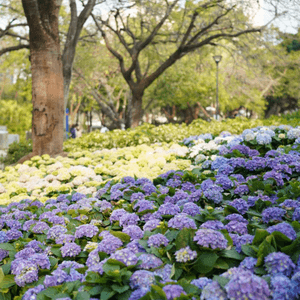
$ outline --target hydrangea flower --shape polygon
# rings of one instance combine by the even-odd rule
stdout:
[[[99,231],[98,227],[97,227],[94,225],[89,224],[85,224],[77,227],[75,233],[75,238],[79,238],[86,237],[91,238],[96,235]]]
[[[284,275],[280,274],[277,274],[273,277],[271,277],[271,291],[272,299],[277,300],[290,300],[295,299],[296,295],[296,294],[292,286],[292,283],[290,279]]]
[[[168,228],[169,227],[181,230],[181,229],[186,228],[191,228],[196,229],[197,227],[194,220],[189,218],[187,214],[183,213],[179,213],[169,220],[168,224]]]
[[[225,229],[229,232],[234,232],[243,235],[248,233],[247,227],[247,223],[236,221],[230,221],[225,227]]]
[[[289,239],[293,240],[296,239],[296,235],[297,236],[295,231],[291,225],[285,222],[283,222],[269,227],[267,230],[270,234],[271,233],[275,231],[278,231],[286,235]]]
[[[183,248],[175,252],[176,261],[179,262],[186,262],[192,260],[193,260],[197,257],[197,253],[196,251],[192,251],[188,245],[187,247]]]
[[[215,299],[222,300],[226,300],[228,299],[226,294],[217,281],[212,281],[212,282],[205,285],[202,291],[200,299],[203,300],[217,300]]]
[[[152,272],[145,270],[138,270],[133,273],[130,278],[130,282],[129,284],[132,289],[148,288],[153,284],[155,283],[155,274]]]
[[[155,247],[155,248],[163,246],[166,247],[168,245],[169,241],[163,234],[159,233],[157,234],[155,234],[149,237],[148,242],[147,242],[149,247]]]
[[[287,276],[290,276],[292,272],[295,268],[295,264],[292,261],[289,256],[283,253],[279,252],[274,252],[269,254],[269,255],[265,257],[265,267],[268,273],[273,275],[276,274],[280,273]]]
[[[257,259],[252,257],[247,257],[240,263],[239,267],[244,268],[242,269],[246,269],[252,272],[254,272],[256,263],[257,263]]]
[[[67,229],[64,227],[60,225],[57,225],[52,227],[48,230],[47,234],[47,238],[50,239],[55,239],[62,235],[63,234],[67,232]]]
[[[195,234],[194,238],[193,240],[197,242],[197,244],[203,247],[215,249],[219,248],[220,249],[225,249],[227,246],[227,241],[222,233],[219,232],[215,230],[209,229],[199,229]]]
[[[159,219],[153,219],[148,221],[147,221],[143,227],[143,230],[146,231],[152,231],[152,230],[157,228],[158,225],[159,227],[160,221]]]
[[[262,219],[264,223],[269,223],[270,221],[274,222],[275,221],[282,221],[282,219],[286,212],[286,210],[281,208],[275,207],[267,207],[262,213]]]
[[[161,266],[163,263],[161,259],[152,254],[144,253],[146,254],[141,254],[138,258],[138,260],[140,260],[143,262],[139,265],[139,269],[144,269],[148,270],[153,268],[157,268]]]
[[[60,248],[62,255],[62,257],[76,257],[81,251],[81,247],[75,243],[73,242],[69,243],[67,243],[63,246]]]
[[[200,277],[200,278],[192,280],[191,283],[192,284],[196,286],[200,289],[203,289],[207,284],[212,283],[212,279],[210,279],[206,277]]]
[[[119,222],[120,226],[137,225],[138,221],[140,220],[139,216],[134,213],[130,213],[126,212],[128,213],[122,215],[120,218]]]
[[[137,239],[141,239],[143,237],[144,233],[142,229],[140,229],[140,227],[136,225],[129,225],[125,227],[122,231],[127,234],[131,237],[131,240]]]
[[[202,228],[217,230],[220,230],[225,229],[225,228],[224,224],[220,221],[216,220],[210,220],[205,222],[199,227]]]
[[[249,207],[246,201],[240,198],[238,199],[236,199],[230,202],[230,205],[237,209],[237,211],[241,214],[245,214],[248,210]]]
[[[106,234],[103,239],[98,245],[98,246],[97,250],[105,253],[110,254],[114,253],[117,249],[121,247],[123,244],[122,240],[116,237],[111,234]]]
[[[125,249],[118,250],[114,253],[112,254],[110,258],[115,259],[123,263],[127,266],[137,265],[138,259],[134,252],[133,253],[130,249],[124,248]]]
[[[178,297],[182,294],[186,295],[186,294],[182,286],[174,284],[170,284],[163,287],[163,291],[164,291],[168,300],[170,300],[174,299]]]

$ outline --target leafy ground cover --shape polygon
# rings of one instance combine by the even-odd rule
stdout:
[[[57,191],[45,201],[26,199],[0,206],[0,255],[2,260],[0,290],[4,299],[105,299],[202,299],[300,299],[300,293],[300,136],[300,129],[287,126],[270,126],[244,130],[239,136],[224,131],[218,136],[207,134],[195,135],[181,140],[183,152],[172,161],[183,161],[185,170],[168,170],[153,179],[137,176],[126,176],[117,181],[111,173],[109,178],[101,178],[91,194],[79,192],[70,187],[57,196]],[[41,158],[36,157],[24,166],[17,166],[2,173],[2,185],[20,168],[35,168],[40,172],[58,163],[45,156]],[[97,155],[70,154],[70,160],[82,167],[83,160],[89,169]],[[159,150],[167,152],[171,149],[157,146]],[[141,152],[127,160],[136,160]],[[75,166],[64,165],[67,170]],[[190,167],[185,165],[188,160]]]

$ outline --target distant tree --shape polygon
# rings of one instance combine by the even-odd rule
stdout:
[[[103,37],[107,48],[119,62],[121,72],[131,91],[132,95],[131,105],[127,110],[128,117],[126,127],[132,127],[139,125],[143,112],[143,96],[146,89],[170,67],[183,57],[199,48],[210,46],[216,46],[223,40],[230,40],[245,34],[260,32],[262,28],[254,27],[246,17],[240,18],[242,8],[233,1],[218,0],[212,1],[181,1],[177,0],[169,1],[155,0],[157,1],[131,1],[130,6],[132,13],[126,12],[126,7],[120,5],[114,7],[106,18],[92,14],[95,23]],[[153,59],[152,53],[157,52],[161,54],[161,49],[165,49],[166,44],[168,48],[159,59]],[[118,45],[113,44],[117,39]]]

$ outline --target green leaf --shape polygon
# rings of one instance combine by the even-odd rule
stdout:
[[[276,251],[276,249],[271,245],[272,239],[270,239],[266,238],[260,245],[258,250],[257,257],[257,266],[259,266],[263,265],[264,261],[264,258],[269,254]],[[273,239],[273,236],[272,237]]]
[[[242,245],[241,248],[243,253],[248,256],[252,257],[256,257],[256,253],[250,245]]]
[[[0,249],[6,250],[9,251],[16,251],[15,247],[13,245],[9,243],[1,243],[0,245]]]
[[[2,282],[5,276],[3,271],[1,267],[0,269],[0,284]]]
[[[244,255],[240,254],[234,249],[229,249],[231,250],[224,250],[220,252],[220,256],[234,259],[242,261],[245,257]]]
[[[171,242],[178,236],[179,232],[180,231],[174,230],[169,230],[165,233],[165,237]]]
[[[4,289],[9,288],[15,285],[14,275],[6,275],[3,279],[1,283],[0,284],[0,289]]]
[[[51,287],[47,288],[44,292],[43,290],[43,294],[52,299],[57,295],[58,291],[55,287]]]
[[[175,242],[176,246],[177,251],[178,250],[185,247],[190,246],[193,250],[193,239],[195,232],[195,230],[188,228],[183,228],[179,233],[176,238]]]
[[[89,293],[85,291],[81,291],[80,293],[79,291],[75,298],[75,300],[88,300],[90,299],[90,295]]]
[[[120,266],[118,265],[114,265],[107,262],[103,265],[103,271],[108,275],[117,275],[120,273],[119,269],[120,271]]]
[[[228,278],[216,275],[213,277],[213,280],[218,282],[222,288],[224,288],[226,284],[231,280],[229,279]]]
[[[113,284],[111,287],[113,291],[115,291],[119,293],[120,294],[128,290],[129,288],[129,286],[128,285],[122,286],[116,285],[118,284]]]
[[[111,290],[110,288],[106,287],[105,287],[101,293],[100,298],[102,300],[106,300],[112,298],[116,293],[116,292]]]
[[[214,267],[218,269],[222,269],[226,270],[229,269],[229,265],[226,261],[226,260],[219,257],[216,262]]]
[[[266,230],[262,229],[256,229],[254,238],[252,244],[255,245],[259,245],[269,234],[270,233]]]
[[[123,241],[124,242],[130,242],[130,236],[128,234],[118,231],[110,231],[110,233],[116,237],[117,237]]]
[[[209,272],[213,269],[216,262],[219,257],[216,253],[212,252],[204,252],[199,255],[197,260],[193,267],[197,272],[201,274],[205,274]]]

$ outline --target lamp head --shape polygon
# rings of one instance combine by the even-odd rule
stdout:
[[[214,58],[214,59],[217,64],[221,61],[222,57],[221,55],[216,55],[212,57]]]

